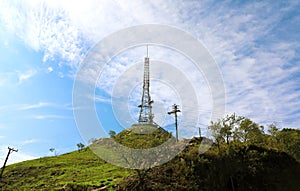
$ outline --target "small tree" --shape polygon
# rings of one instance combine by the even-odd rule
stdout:
[[[110,130],[109,133],[110,137],[113,138],[116,136],[116,132],[112,130]]]
[[[230,115],[228,115],[223,119],[221,120],[222,128],[220,132],[222,137],[225,139],[227,144],[229,144],[229,141],[232,140],[236,140],[238,135],[234,133],[238,132],[238,128],[240,127],[240,124],[244,118],[245,117],[239,116],[238,116],[234,113]]]
[[[234,114],[228,115],[225,118],[221,119],[220,119],[216,122],[211,122],[210,126],[208,126],[208,129],[211,130],[213,136],[216,144],[220,152],[220,145],[224,142],[226,142],[228,146],[230,142],[231,141],[235,141],[239,140],[242,135],[240,128],[242,122],[245,118],[241,116],[237,116],[234,112]]]
[[[77,144],[78,150],[79,153],[85,146],[84,144],[80,143]]]
[[[276,137],[279,131],[279,130],[276,126],[275,124],[271,124],[269,125],[268,126],[268,133],[273,136]]]
[[[240,137],[242,142],[247,142],[253,144],[253,143],[257,143],[261,142],[261,140],[263,133],[263,126],[260,126],[256,123],[247,118],[243,120],[240,125],[241,136]]]
[[[55,148],[50,148],[50,150],[49,148],[50,152],[54,153],[54,156],[56,156],[56,152]]]
[[[220,120],[217,122],[212,122],[212,120],[210,126],[208,126],[208,129],[211,130],[212,134],[213,138],[214,137],[216,145],[217,145],[219,152],[220,150],[220,146],[221,142],[225,141],[224,140],[221,134],[221,130],[222,128]]]
[[[90,138],[88,141],[89,146],[90,145],[96,142],[98,140],[95,138]]]

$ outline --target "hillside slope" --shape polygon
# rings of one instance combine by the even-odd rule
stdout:
[[[38,159],[23,162],[7,166],[3,175],[2,184],[2,189],[6,191],[17,190],[98,190],[115,190],[118,183],[131,174],[135,174],[133,170],[122,168],[106,162],[93,153],[91,149],[87,148],[79,152],[76,151],[58,156],[50,157],[45,157]],[[162,143],[166,140],[172,137],[171,134],[161,128],[157,128],[152,126],[134,126],[119,133],[114,139],[124,145],[131,147],[131,146],[140,148],[156,146]],[[106,140],[110,143],[111,138],[104,138],[97,141],[89,147],[97,146],[97,143],[102,142]]]
[[[280,191],[284,190],[289,191],[298,191],[300,187],[299,175],[300,173],[300,164],[294,158],[283,152],[267,149],[253,145],[247,146],[240,145],[231,147],[219,152],[215,146],[211,147],[206,153],[199,155],[199,144],[192,144],[176,157],[167,163],[147,170],[141,170],[137,173],[128,177],[117,186],[117,190],[122,191],[132,191],[145,190],[150,191],[165,190],[184,191],[188,190],[193,191],[234,191]]]
[[[130,171],[107,163],[98,157],[89,149],[86,149],[79,152],[77,151],[54,157],[47,157],[23,162],[7,166],[3,175],[3,190],[7,191],[18,190],[93,190],[114,190],[115,185],[125,177],[129,175]]]
[[[245,191],[250,190],[267,190],[273,191],[290,190],[288,191],[298,190],[300,186],[299,176],[300,172],[300,163],[290,155],[282,151],[263,147],[259,145],[248,144],[239,142],[223,143],[217,147],[214,143],[207,152],[200,154],[199,149],[200,145],[207,144],[208,147],[211,144],[210,139],[196,137],[191,139],[185,150],[168,162],[162,165],[147,169],[137,170],[132,170],[118,167],[104,161],[94,154],[89,148],[80,152],[76,151],[66,154],[54,157],[47,157],[19,163],[8,166],[5,170],[3,178],[3,191],[20,190],[71,190],[77,191],[90,190],[117,190],[121,191],[148,190],[190,190],[201,191],[220,190],[224,191],[241,190]],[[106,138],[100,139],[93,144],[91,148],[95,147],[101,150],[103,145],[110,144],[114,141],[135,149],[142,148],[149,148],[157,146],[169,139],[174,139],[171,134],[160,128],[155,128],[147,126],[138,127],[134,126],[119,133],[113,138]],[[111,155],[116,156],[117,154],[113,152],[109,153],[105,151],[106,155]],[[136,160],[135,155],[131,160]]]

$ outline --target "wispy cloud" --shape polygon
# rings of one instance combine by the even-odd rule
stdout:
[[[19,110],[25,110],[34,109],[46,107],[57,107],[57,105],[52,103],[42,102],[40,102],[36,104],[33,104],[29,105],[31,104],[22,105],[17,109]]]
[[[95,97],[90,99],[94,99],[96,102],[105,103],[109,103],[109,105],[112,101],[111,98],[110,98],[103,96],[99,95],[95,95]]]
[[[48,67],[47,69],[47,73],[50,73],[54,71],[55,70],[51,67]]]
[[[31,70],[28,70],[24,72],[18,72],[18,80],[19,84],[23,83],[26,79],[27,80],[32,77],[37,73],[37,71],[33,69],[29,69]]]
[[[38,71],[36,69],[32,68],[33,69],[30,69],[22,71],[4,72],[0,73],[0,87],[3,86],[19,85],[23,83],[25,81],[31,78],[36,75]]]
[[[172,1],[168,0],[146,1],[102,1],[101,4],[93,0],[82,3],[74,2],[73,6],[69,6],[69,1],[46,1],[31,3],[23,1],[21,5],[8,1],[1,1],[0,8],[1,19],[11,31],[15,32],[22,40],[35,50],[44,52],[44,61],[58,58],[75,70],[89,48],[105,36],[122,28],[139,24],[154,23],[172,25],[187,31],[204,43],[215,59],[221,70],[225,82],[227,103],[226,108],[228,113],[234,112],[253,118],[259,122],[266,123],[276,121],[280,121],[287,127],[295,126],[295,121],[299,121],[300,90],[299,86],[300,82],[299,52],[299,27],[294,24],[300,21],[299,9],[300,5],[299,1],[290,1],[286,2],[278,1],[248,2],[220,1]],[[130,66],[130,62],[134,63],[144,56],[130,52],[125,56],[132,56],[132,59],[122,60],[110,65],[102,76],[103,83],[99,82],[98,87],[111,95],[114,83]],[[209,96],[198,97],[205,111],[211,109],[207,103],[211,103]],[[171,54],[154,52],[163,56],[156,58],[171,63],[178,58],[171,56],[174,60],[167,60],[163,58]],[[173,63],[187,74],[193,74],[193,68],[183,67]],[[195,75],[187,75],[191,79],[193,84],[200,78]],[[196,93],[209,95],[206,87]],[[205,81],[196,87],[206,86]],[[161,95],[157,94],[157,98],[168,94]],[[30,23],[30,28],[26,27]]]
[[[9,113],[15,116],[13,120],[16,120],[16,118],[28,119],[43,120],[58,120],[73,119],[73,116],[69,116],[71,115],[70,110],[74,110],[73,109],[70,105],[71,104],[60,104],[48,102],[39,102],[35,104],[17,104],[0,106],[0,112],[4,113],[6,115]],[[64,113],[67,112],[68,114]]]
[[[21,144],[22,146],[35,143],[40,142],[40,140],[38,139],[27,139],[29,140],[22,141]]]
[[[0,110],[31,110],[36,109],[49,108],[63,110],[69,110],[69,108],[70,104],[60,104],[49,102],[37,102],[39,103],[29,104],[22,104],[4,105],[0,106]]]
[[[61,115],[36,115],[32,117],[39,120],[52,119],[73,119],[73,117]]]
[[[0,73],[0,87],[4,86],[11,83],[13,81],[14,75],[14,74],[10,72],[11,73]]]
[[[13,152],[10,157],[7,163],[7,164],[11,164],[19,162],[33,159],[37,158],[37,157],[27,153],[25,153],[20,150],[17,152]],[[7,146],[3,145],[0,145],[0,165],[3,166],[5,160],[5,156],[6,156],[8,151]]]

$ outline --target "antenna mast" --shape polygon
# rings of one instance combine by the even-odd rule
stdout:
[[[147,46],[147,57],[145,57],[144,64],[144,71],[143,86],[143,90],[141,104],[137,107],[140,107],[139,119],[138,120],[139,124],[154,124],[153,120],[154,116],[152,113],[152,106],[153,100],[151,100],[150,93],[150,69],[149,71],[150,64],[148,54],[148,44]]]
[[[148,54],[148,44],[147,47],[147,59],[149,57]]]

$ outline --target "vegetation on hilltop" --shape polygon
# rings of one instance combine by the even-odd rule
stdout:
[[[112,165],[97,157],[90,149],[86,149],[54,157],[47,157],[15,164],[7,167],[3,179],[3,190],[123,190],[193,190],[197,191],[220,190],[224,191],[251,190],[298,190],[300,183],[298,176],[300,172],[300,129],[284,129],[280,130],[274,125],[270,125],[266,128],[248,119],[233,114],[210,124],[209,128],[213,136],[213,142],[205,137],[194,137],[180,154],[165,164],[141,170],[133,170],[122,168]],[[99,139],[89,146],[94,147],[101,150],[101,145],[108,146],[105,155],[115,156],[112,143],[118,143],[130,148],[139,149],[151,148],[162,144],[167,140],[173,140],[172,135],[163,129],[150,126],[134,126],[117,134],[111,132],[111,138]],[[199,152],[199,148],[204,146],[211,146],[207,152],[203,153]],[[137,161],[136,155],[132,155],[130,160]]]
[[[164,165],[155,167],[147,170],[143,177],[142,184],[139,183],[141,178],[139,174],[131,175],[118,185],[117,190],[185,190],[206,191],[217,190],[224,191],[241,190],[245,191],[250,190],[266,190],[279,191],[284,190],[295,191],[299,189],[299,180],[298,176],[300,172],[300,165],[296,160],[284,152],[277,151],[263,148],[252,145],[247,146],[237,145],[232,145],[230,149],[224,147],[219,151],[217,147],[213,146],[210,150],[203,154],[199,155],[198,144],[189,147],[178,156]]]
[[[118,134],[119,135],[116,135],[114,139],[121,144],[128,147],[138,149],[145,149],[155,147],[160,145],[172,137],[171,133],[167,132],[167,131],[160,127],[153,126],[147,125],[135,125],[130,128],[126,129]]]
[[[128,177],[117,186],[118,190],[192,190],[199,191],[203,190],[207,191],[214,190],[230,191],[235,190],[268,190],[277,191],[286,190],[295,191],[299,189],[300,185],[298,176],[300,173],[299,155],[300,147],[300,130],[294,129],[284,129],[280,131],[273,125],[269,125],[268,130],[269,134],[265,134],[264,127],[257,124],[249,119],[232,114],[216,122],[212,122],[209,128],[212,132],[214,139],[214,143],[210,149],[204,154],[199,153],[200,141],[195,141],[176,157],[166,164],[142,171],[145,173],[137,173]]]

